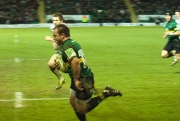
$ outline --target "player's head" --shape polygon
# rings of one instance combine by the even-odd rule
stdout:
[[[56,12],[58,13],[53,14],[53,18],[52,19],[53,23],[55,26],[59,24],[63,23],[63,17],[61,13],[60,12]]]
[[[177,10],[176,9],[175,14],[176,19],[180,18],[180,10]]]
[[[57,24],[59,25],[55,26],[53,33],[53,39],[60,45],[68,38],[70,37],[70,29],[64,24]]]
[[[165,16],[166,22],[170,22],[172,19],[172,14],[170,13],[166,13]]]

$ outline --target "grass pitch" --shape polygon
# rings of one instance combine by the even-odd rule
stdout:
[[[71,31],[71,37],[80,43],[85,53],[88,64],[95,75],[96,86],[99,90],[99,94],[106,85],[120,89],[124,95],[121,97],[111,97],[102,102],[97,108],[87,114],[88,121],[179,121],[180,119],[179,113],[180,113],[180,65],[178,64],[174,67],[169,66],[174,58],[162,59],[160,55],[162,49],[168,40],[162,38],[164,32],[163,27],[142,27],[70,27]],[[44,40],[45,35],[51,35],[49,28],[30,28],[26,29],[0,29],[0,36],[1,34],[0,45],[0,121],[74,121],[78,121],[68,101],[70,80],[68,75],[63,74],[67,80],[67,82],[62,89],[57,91],[55,90],[58,80],[51,72],[47,66],[47,63],[50,57],[56,52],[52,47],[51,43]],[[15,93],[20,91],[22,94],[19,98]],[[23,104],[19,107],[15,107],[17,103]]]

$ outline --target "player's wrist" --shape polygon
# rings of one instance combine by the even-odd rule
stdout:
[[[169,35],[173,35],[172,31],[170,34],[169,32]]]

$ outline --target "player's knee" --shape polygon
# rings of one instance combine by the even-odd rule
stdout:
[[[54,64],[55,63],[51,60],[49,60],[48,65],[49,68],[52,68]]]
[[[167,56],[165,55],[161,55],[162,58],[167,58]]]
[[[163,58],[167,58],[168,56],[168,54],[164,53],[162,53],[161,56]]]
[[[50,59],[48,63],[48,67],[51,68],[53,68],[55,63],[54,59],[55,60],[57,56],[57,54],[54,54]]]
[[[168,56],[168,52],[164,50],[161,52],[161,57],[163,58],[167,58]]]

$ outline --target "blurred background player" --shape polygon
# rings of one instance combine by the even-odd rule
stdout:
[[[57,53],[53,55],[52,56],[49,61],[48,64],[48,65],[50,69],[58,78],[59,79],[58,84],[56,88],[56,90],[61,88],[64,83],[66,82],[65,79],[60,72],[60,71],[64,71],[64,72],[66,71],[62,68],[55,68],[55,65],[56,61],[55,63],[56,58],[61,58],[61,52],[59,48],[61,48],[51,36],[45,36],[45,40],[52,42],[52,45],[55,50],[57,50]],[[54,14],[52,18],[52,22],[54,23],[50,26],[50,30],[53,34],[53,31],[56,25],[64,23],[63,22],[63,17],[61,13],[58,12]],[[60,64],[63,65],[63,63]]]
[[[180,29],[180,11],[178,10],[176,11],[175,12],[175,22],[178,24],[176,25],[178,32]],[[171,62],[171,66],[175,65],[177,63],[177,59],[175,55],[174,58],[174,59],[172,63]],[[179,38],[180,40],[180,35]],[[175,54],[175,51],[174,52]]]
[[[172,19],[172,14],[168,13],[166,13],[166,17],[165,18],[166,20],[164,24],[164,28],[166,31],[164,36],[162,37],[164,38],[168,38],[167,44],[164,47],[161,53],[161,55],[163,58],[167,58],[175,55],[177,59],[177,61],[180,60],[180,41],[178,37],[179,36],[174,36],[171,34],[177,31],[176,23],[175,20]],[[174,50],[175,50],[175,53],[171,51]]]
[[[180,10],[176,10],[175,13],[175,18],[176,16],[175,20],[177,24],[178,25],[176,25],[178,30],[180,30]],[[179,38],[180,38],[180,37],[179,36]]]
[[[179,40],[180,39],[180,35],[178,34],[180,30],[180,10],[176,10],[175,13],[175,20],[177,29],[176,27],[176,31],[177,30],[175,33],[169,32],[170,31],[165,32],[165,37],[169,35],[170,33],[172,37],[173,36],[179,36]],[[171,66],[174,66],[178,61],[175,55],[174,54],[174,59],[172,63],[171,62]],[[175,50],[174,50],[171,52],[175,54]],[[172,34],[173,34],[173,35],[172,36]]]

